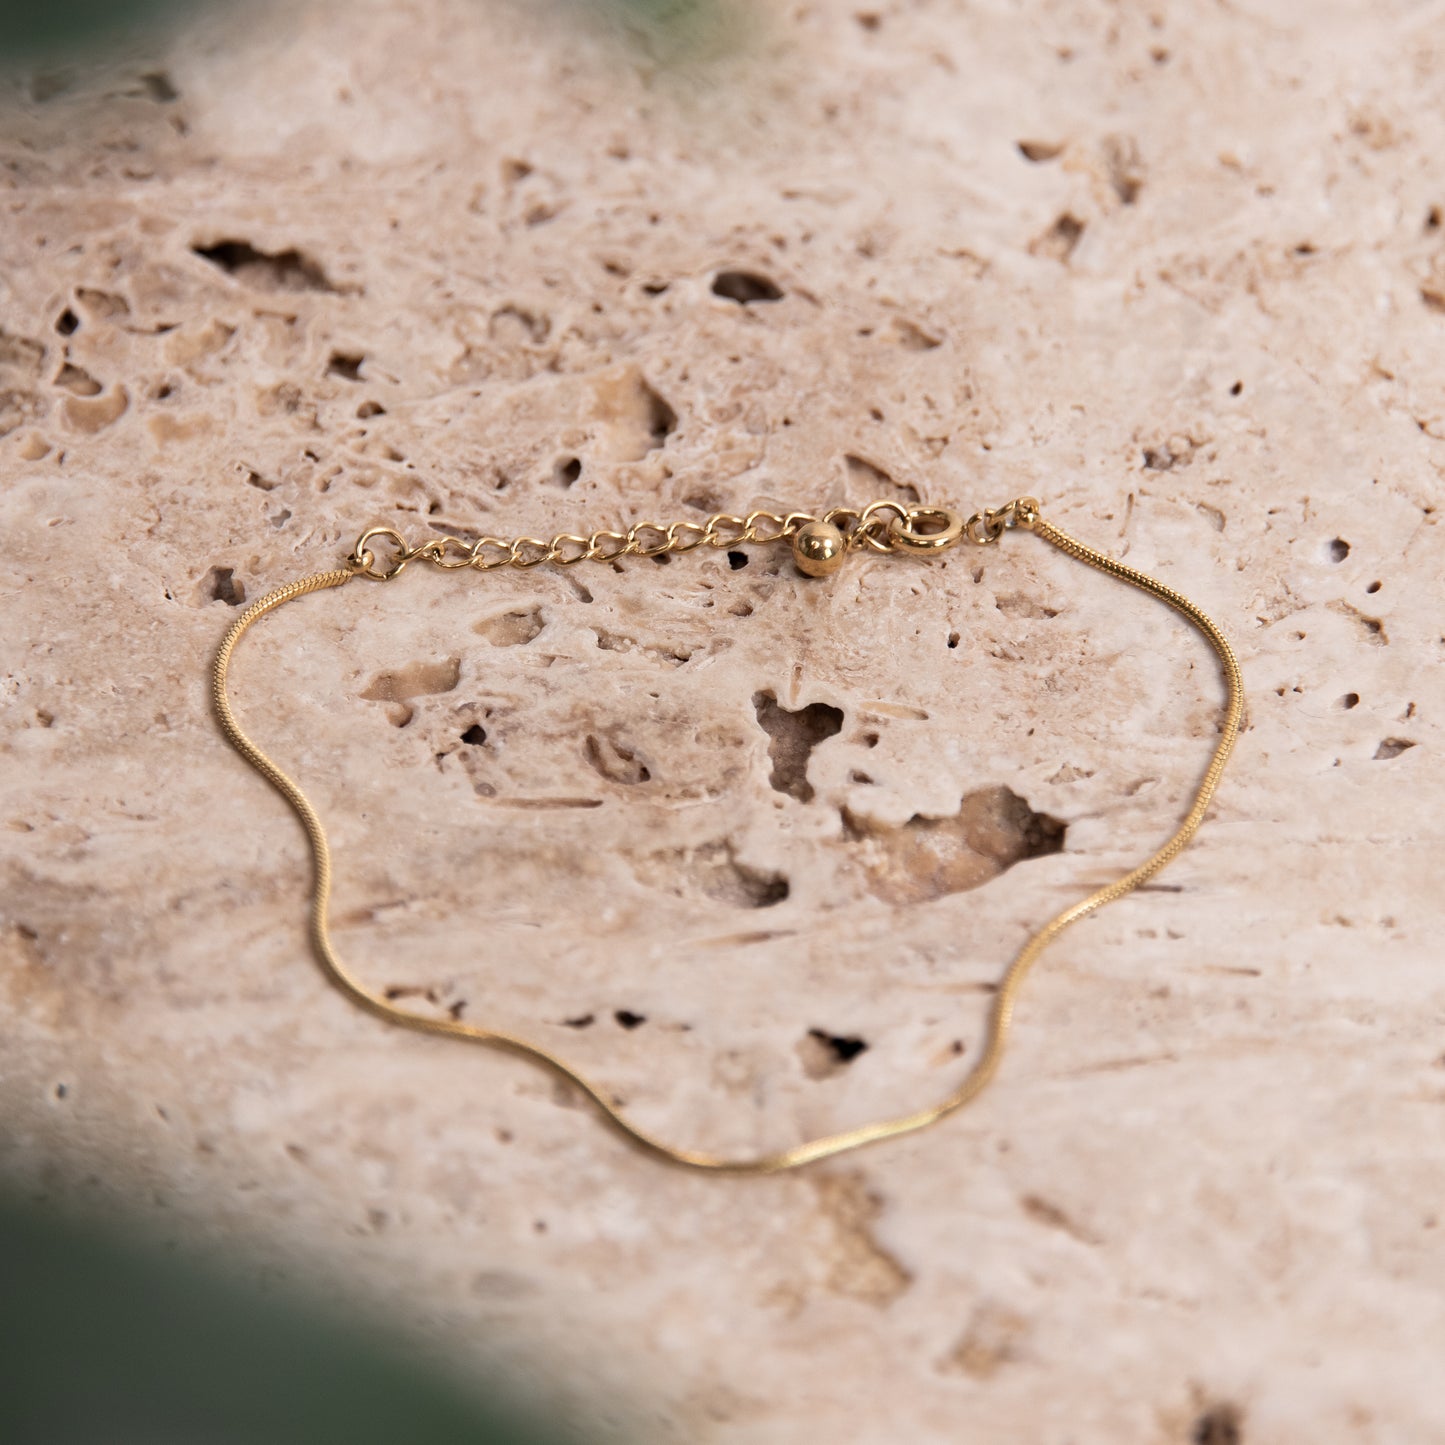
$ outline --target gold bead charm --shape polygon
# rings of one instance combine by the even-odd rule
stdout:
[[[804,524],[794,533],[791,542],[794,562],[801,573],[810,577],[827,577],[841,566],[847,551],[847,542],[841,530],[829,522],[815,520]]]

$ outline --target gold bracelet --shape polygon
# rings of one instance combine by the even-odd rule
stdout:
[[[479,1042],[536,1060],[582,1091],[621,1133],[654,1156],[690,1168],[736,1174],[764,1174],[790,1169],[928,1126],[965,1105],[981,1092],[999,1068],[1019,989],[1041,952],[1071,924],[1138,888],[1180,854],[1199,828],[1236,740],[1243,709],[1243,681],[1232,649],[1216,624],[1196,605],[1166,585],[1078,541],[1043,518],[1037,500],[1027,497],[965,518],[947,509],[876,502],[861,509],[835,508],[820,516],[758,510],[743,516],[716,514],[706,522],[638,523],[628,530],[559,535],[551,539],[482,537],[471,543],[449,535],[411,546],[391,527],[374,527],[362,534],[344,566],[284,584],[249,606],[228,629],[213,663],[213,697],[218,723],[235,749],[276,787],[296,811],[309,837],[314,865],[311,917],[311,940],[328,979],[354,1002],[384,1020],[416,1030]],[[230,706],[226,683],[232,655],[242,635],[265,614],[308,593],[342,586],[358,578],[392,581],[415,559],[446,569],[524,568],[687,552],[702,546],[729,549],[752,543],[788,543],[799,570],[810,578],[831,575],[853,551],[930,556],[961,543],[989,547],[1014,528],[1030,531],[1066,554],[1165,602],[1202,633],[1220,660],[1227,693],[1219,739],[1187,813],[1167,842],[1135,868],[1059,912],[1032,935],[1009,964],[995,992],[982,1050],[961,1083],[944,1100],[913,1112],[752,1157],[729,1158],[667,1144],[629,1120],[605,1089],[543,1047],[517,1035],[409,1010],[369,989],[344,966],[331,942],[328,915],[332,870],[326,834],[314,807],[299,787],[242,730]]]

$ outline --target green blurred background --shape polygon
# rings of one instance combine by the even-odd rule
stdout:
[[[0,1440],[7,1445],[466,1445],[556,1445],[579,1437],[525,1418],[495,1381],[458,1381],[408,1348],[316,1301],[269,1293],[242,1277],[237,1261],[224,1268],[159,1246],[123,1224],[60,1217],[54,1209],[0,1198]]]

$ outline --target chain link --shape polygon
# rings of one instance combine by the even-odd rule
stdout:
[[[444,570],[517,568],[525,570],[546,564],[568,567],[586,561],[609,563],[628,556],[654,558],[707,546],[718,550],[789,541],[803,526],[820,521],[839,528],[849,551],[864,549],[877,553],[938,550],[964,538],[975,545],[992,545],[1008,527],[1031,526],[1038,516],[1038,502],[1026,496],[999,508],[979,511],[962,523],[948,511],[880,499],[862,508],[839,506],[820,514],[754,509],[744,516],[716,512],[706,521],[636,522],[625,531],[602,529],[586,535],[560,533],[549,540],[525,535],[510,539],[487,535],[470,542],[449,534],[411,546],[398,531],[381,525],[363,532],[346,563],[354,574],[381,581],[395,577],[413,560],[425,560]],[[943,526],[942,531],[921,529],[922,522]]]

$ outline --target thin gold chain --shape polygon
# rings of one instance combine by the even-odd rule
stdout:
[[[962,519],[945,510],[879,502],[860,510],[841,508],[823,515],[755,511],[743,516],[718,514],[705,523],[637,524],[623,532],[605,531],[547,539],[435,538],[413,548],[389,528],[374,528],[361,536],[345,567],[295,580],[261,597],[238,616],[224,637],[213,666],[213,699],[218,722],[229,741],[291,804],[308,834],[314,865],[310,928],[314,949],[330,980],[355,1003],[384,1020],[418,1031],[462,1038],[521,1055],[547,1067],[584,1093],[622,1134],[653,1155],[688,1168],[734,1174],[767,1174],[798,1167],[866,1145],[922,1129],[968,1104],[985,1088],[999,1068],[1021,986],[1039,956],[1067,927],[1144,884],[1178,855],[1198,831],[1238,736],[1244,703],[1242,676],[1233,651],[1219,628],[1199,607],[1175,590],[1077,540],[1043,518],[1032,497]],[[230,705],[227,682],[232,655],[244,632],[266,614],[308,593],[343,586],[359,576],[388,581],[416,558],[444,568],[526,567],[689,551],[698,546],[730,548],[754,542],[793,541],[818,524],[837,528],[844,549],[931,554],[960,541],[989,546],[1011,529],[1029,530],[1067,555],[1164,601],[1202,634],[1219,658],[1227,693],[1218,741],[1189,809],[1169,839],[1135,868],[1059,912],[1034,933],[1009,964],[994,996],[981,1053],[949,1096],[916,1112],[856,1127],[761,1155],[734,1158],[675,1146],[646,1131],[626,1116],[608,1091],[549,1050],[518,1035],[412,1011],[367,988],[338,957],[330,936],[331,853],[322,823],[306,793],[243,732]]]

